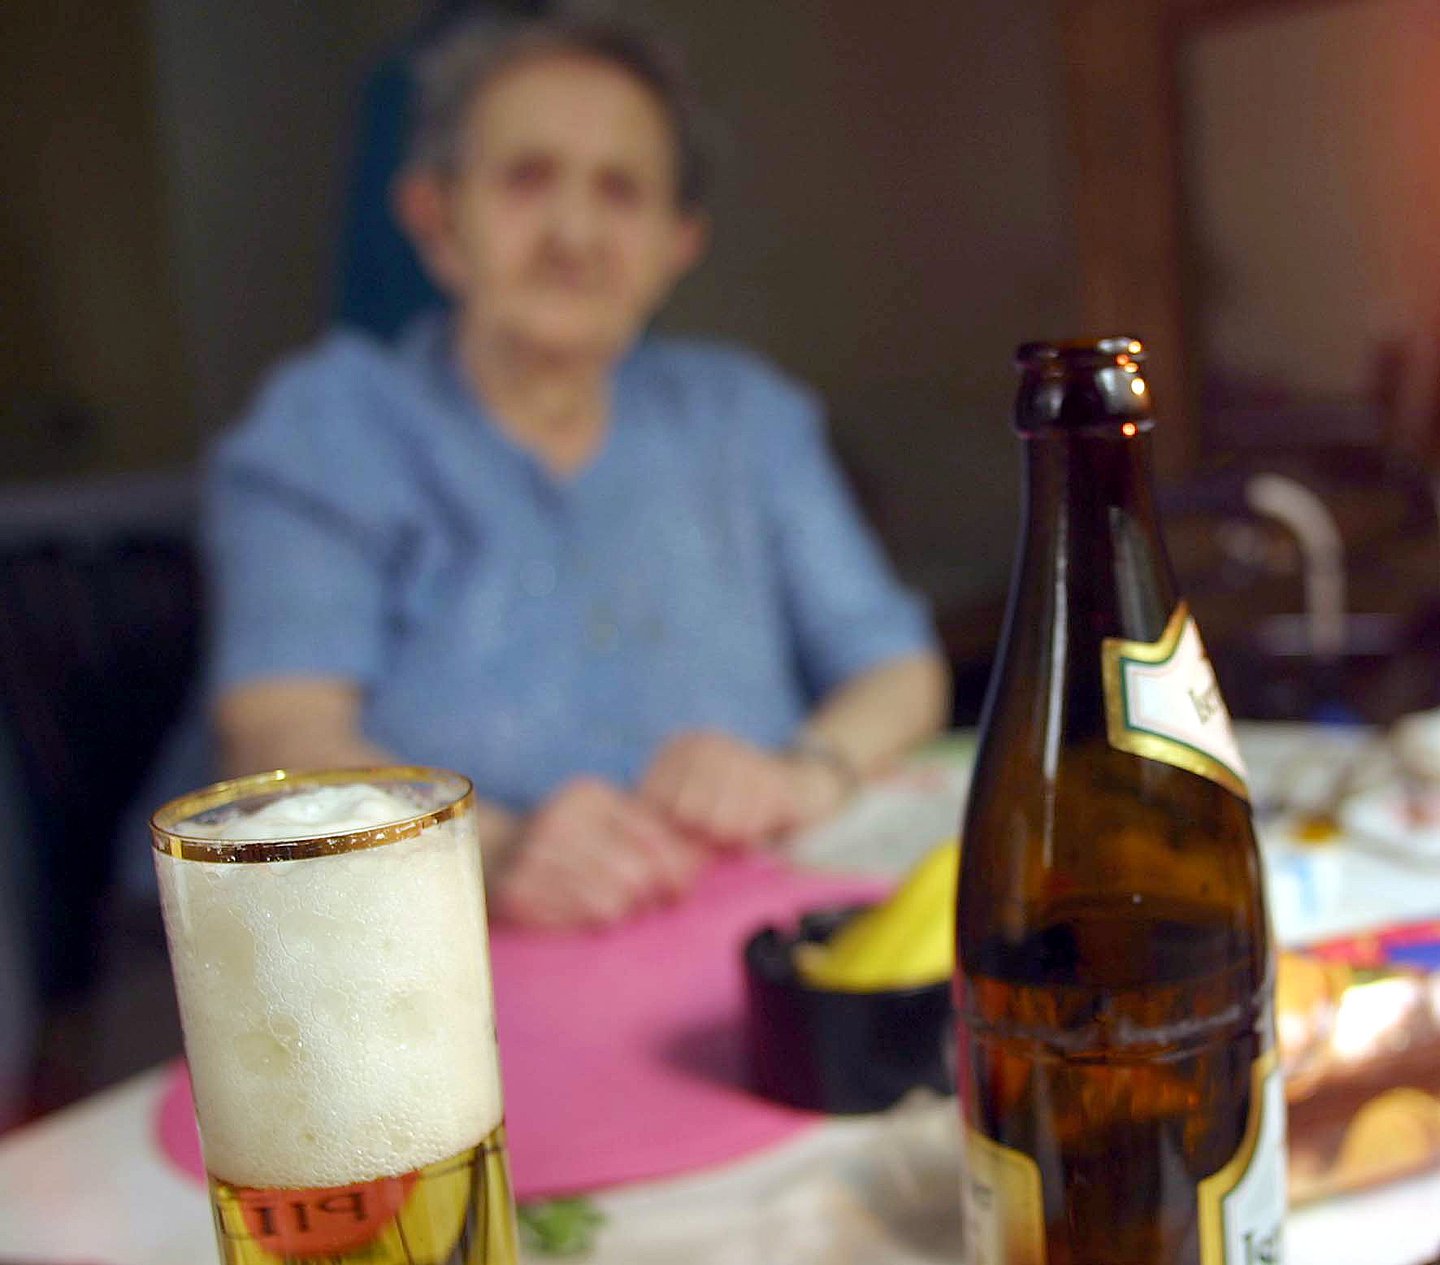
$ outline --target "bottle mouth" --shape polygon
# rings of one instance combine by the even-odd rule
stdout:
[[[1087,431],[1112,432],[1127,436],[1149,427],[1153,406],[1143,368],[1147,353],[1141,340],[1131,335],[1115,335],[1092,339],[1028,342],[1016,349],[1015,364],[1021,378],[1015,413],[1016,427],[1022,434]]]
[[[1035,341],[1022,344],[1015,353],[1015,365],[1018,370],[1055,374],[1063,373],[1068,369],[1090,370],[1111,366],[1121,368],[1128,364],[1142,365],[1147,355],[1142,340],[1130,335],[1114,335],[1095,339],[1081,339],[1054,341]]]

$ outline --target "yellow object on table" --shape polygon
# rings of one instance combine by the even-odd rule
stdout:
[[[935,985],[949,979],[954,969],[954,909],[960,851],[958,841],[950,839],[931,850],[914,868],[888,899],[856,916],[825,943],[803,943],[796,947],[796,964],[802,980],[815,987],[850,992],[886,991]]]

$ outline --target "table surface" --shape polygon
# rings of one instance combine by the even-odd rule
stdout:
[[[153,1118],[167,1072],[159,1067],[6,1137],[0,1144],[0,1262],[21,1261],[44,1265],[196,1265],[216,1258],[205,1191],[175,1170],[155,1145]],[[949,1114],[948,1104],[914,1107],[910,1124],[894,1115],[830,1121],[766,1153],[710,1171],[605,1193],[595,1199],[608,1220],[593,1260],[597,1265],[673,1262],[682,1249],[688,1265],[710,1260],[754,1264],[834,1259],[785,1237],[799,1223],[864,1226],[866,1188],[874,1185],[887,1137],[898,1128],[921,1129]],[[1281,833],[1264,833],[1280,940],[1297,942],[1408,917],[1440,915],[1440,862],[1424,868],[1340,843],[1319,853],[1291,848]],[[1440,1172],[1297,1211],[1289,1218],[1287,1265],[1417,1265],[1440,1248]],[[910,860],[894,840],[935,839],[924,831],[946,811],[945,796],[964,792],[953,779],[943,794],[891,789],[857,806],[857,811],[807,842],[803,855],[814,864],[855,866],[858,837],[879,838],[876,822],[890,823],[892,839],[883,864],[870,857],[874,869],[899,869]],[[1257,788],[1288,765],[1294,752],[1317,741],[1331,744],[1340,757],[1353,739],[1294,726],[1246,726],[1239,733]],[[956,766],[954,747],[941,763]]]

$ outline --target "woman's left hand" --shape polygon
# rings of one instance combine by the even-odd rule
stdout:
[[[720,732],[700,731],[678,734],[663,746],[640,784],[639,794],[683,829],[726,849],[752,849],[777,840],[839,809],[850,789],[833,767],[808,755],[769,751]]]

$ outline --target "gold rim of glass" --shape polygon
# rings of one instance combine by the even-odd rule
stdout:
[[[153,848],[177,859],[232,863],[257,863],[301,859],[340,854],[383,846],[418,836],[427,829],[460,816],[474,805],[473,785],[464,775],[436,767],[397,765],[311,771],[276,770],[218,782],[169,801],[156,810],[150,821]],[[270,840],[232,840],[187,835],[176,827],[210,811],[245,799],[285,790],[361,782],[380,782],[433,783],[454,791],[441,806],[381,826],[323,836],[299,836]]]

